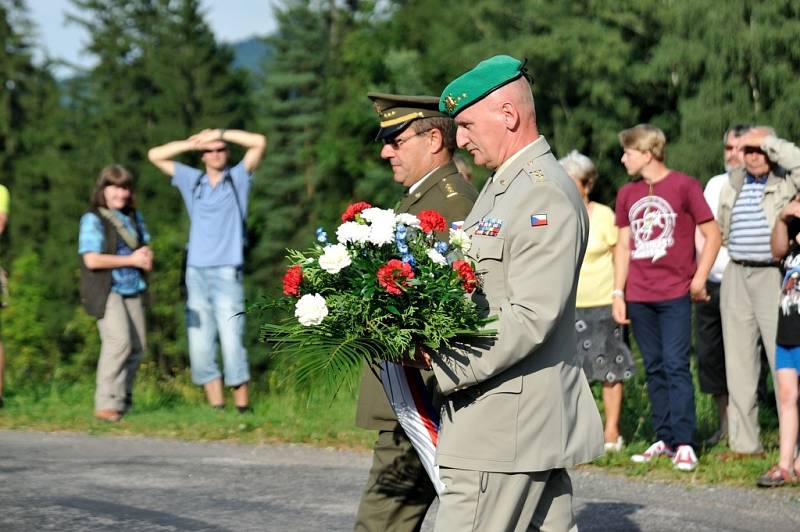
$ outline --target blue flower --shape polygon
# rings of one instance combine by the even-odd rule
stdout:
[[[407,236],[407,228],[406,226],[402,224],[398,224],[397,228],[396,229],[395,236],[397,240],[405,240]]]
[[[447,243],[442,241],[437,241],[435,247],[435,248],[440,254],[444,255],[448,252],[449,247]]]
[[[404,255],[408,253],[409,249],[407,244],[405,242],[401,241],[398,240],[396,244],[397,249],[399,253]]]
[[[316,230],[316,238],[319,243],[325,244],[329,241],[328,240],[327,234],[322,227],[318,227]]]
[[[408,253],[404,253],[402,257],[402,262],[407,263],[413,267],[416,266],[416,261],[412,254]]]

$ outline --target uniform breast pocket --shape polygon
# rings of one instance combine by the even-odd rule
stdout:
[[[506,241],[500,237],[477,235],[472,237],[472,248],[470,252],[471,257],[476,263],[476,272],[481,284],[482,290],[490,301],[497,297],[503,297],[505,293],[505,286],[503,253]]]

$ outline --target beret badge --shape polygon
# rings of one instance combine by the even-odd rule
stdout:
[[[453,95],[449,95],[444,99],[445,107],[448,113],[452,113],[455,108],[457,104],[455,100],[452,96]]]

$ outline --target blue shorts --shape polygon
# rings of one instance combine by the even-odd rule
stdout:
[[[776,351],[775,360],[776,370],[785,369],[793,369],[800,373],[800,346],[783,346],[779,344],[776,347]]]

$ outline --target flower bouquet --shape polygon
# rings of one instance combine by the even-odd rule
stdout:
[[[261,339],[273,345],[274,353],[290,355],[291,372],[300,381],[322,376],[326,381],[339,385],[356,373],[352,370],[366,361],[370,363],[382,361],[399,362],[413,358],[416,342],[436,351],[457,337],[492,335],[493,331],[483,330],[488,320],[480,316],[473,302],[466,295],[474,291],[478,283],[473,267],[463,258],[470,245],[469,237],[458,228],[450,228],[448,241],[438,240],[436,234],[447,234],[446,221],[438,212],[431,210],[414,215],[376,208],[363,201],[350,205],[341,217],[343,223],[336,229],[336,242],[330,242],[324,229],[317,229],[316,245],[304,252],[290,250],[287,257],[291,264],[283,279],[284,304],[294,306],[294,317],[277,324],[264,324],[261,328]]]

